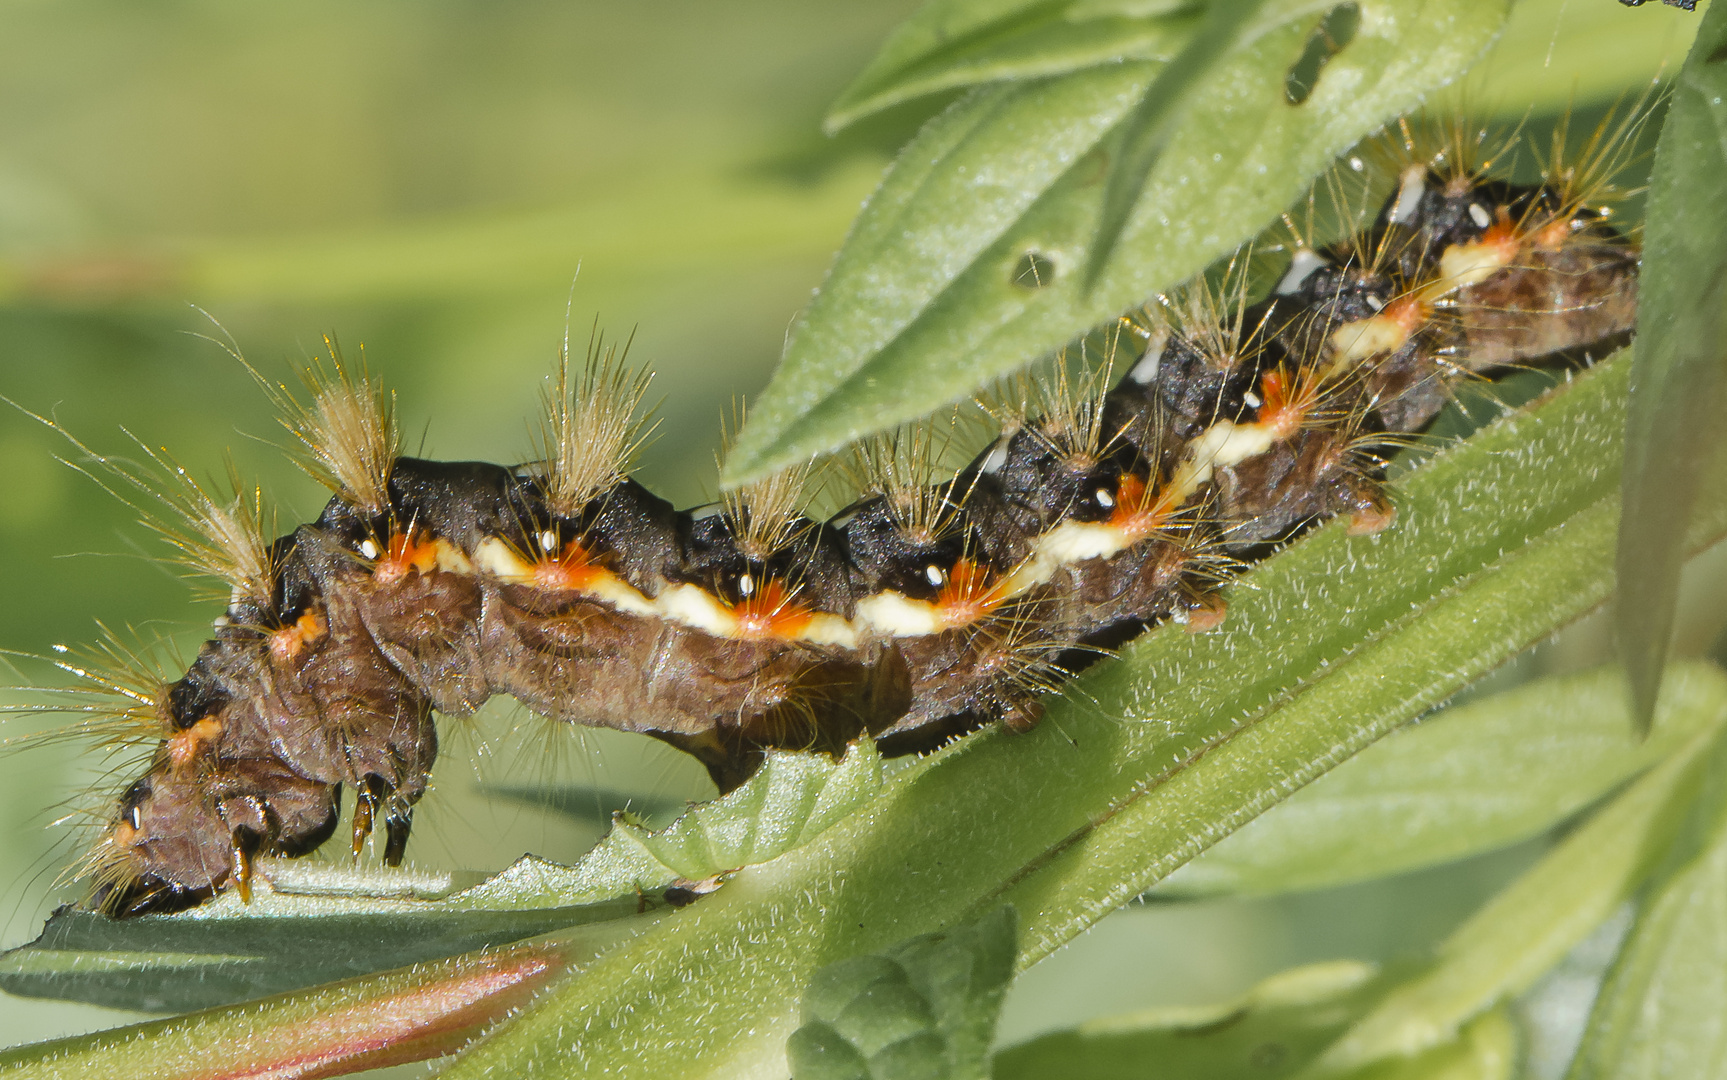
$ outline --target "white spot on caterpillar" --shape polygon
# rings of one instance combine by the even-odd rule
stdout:
[[[130,819],[133,830],[141,830],[141,811],[139,806],[135,805],[130,809]]]
[[[942,568],[931,563],[925,569],[925,578],[931,586],[939,587],[945,584],[947,576]]]
[[[550,530],[546,530],[539,533],[538,538],[538,542],[543,552],[550,553],[555,552],[558,546],[557,542],[558,538],[555,532]]]
[[[1243,399],[1250,407],[1259,408],[1263,403],[1261,398],[1250,390],[1243,393]]]
[[[1425,165],[1414,165],[1405,169],[1401,177],[1398,196],[1387,221],[1392,224],[1405,224],[1413,219],[1418,210],[1421,199],[1425,193],[1425,183],[1426,169]]]
[[[368,538],[361,542],[358,549],[361,555],[369,560],[376,560],[381,553],[376,543],[372,539]]]
[[[1095,493],[1095,499],[1099,505],[1107,509],[1115,507],[1115,500],[1112,494],[1106,489],[1100,488]]]
[[[1468,209],[1471,220],[1480,228],[1485,229],[1491,224],[1492,218],[1480,204],[1471,202]]]
[[[1008,456],[1008,444],[1011,437],[1004,434],[996,443],[984,460],[981,466],[981,471],[986,474],[993,474],[999,471],[1006,463]]]
[[[1384,302],[1370,294],[1365,297],[1366,302],[1371,309],[1376,312],[1382,311],[1384,307]]]
[[[746,573],[739,576],[737,584],[740,595],[746,598],[753,595],[755,591],[755,583],[752,575]]]
[[[1309,277],[1316,271],[1329,265],[1327,260],[1309,248],[1302,247],[1294,254],[1290,267],[1275,289],[1276,295],[1290,295],[1298,291]]]
[[[1351,169],[1356,172],[1360,172],[1364,170],[1365,164],[1362,158],[1358,156],[1350,156],[1349,163]]]
[[[1162,354],[1166,346],[1168,338],[1168,330],[1161,330],[1152,337],[1140,359],[1129,372],[1128,378],[1139,385],[1149,385],[1157,376]]]
[[[698,521],[710,518],[725,511],[726,506],[723,502],[706,504],[690,511],[691,519]]]

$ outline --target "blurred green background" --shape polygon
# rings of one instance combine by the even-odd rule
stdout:
[[[331,333],[397,390],[410,451],[443,458],[520,459],[539,392],[566,329],[580,348],[595,318],[657,371],[661,436],[644,457],[643,480],[681,504],[712,497],[720,416],[767,381],[787,329],[894,150],[941,101],[914,104],[827,140],[817,130],[822,111],[915,0],[810,3],[791,0],[479,3],[309,0],[283,9],[201,0],[136,5],[104,0],[0,0],[0,394],[55,420],[99,452],[127,452],[122,427],[203,475],[221,473],[225,454],[270,494],[285,528],[316,513],[323,494],[284,460],[273,414],[250,376],[207,336],[231,335],[259,371],[283,378]],[[1323,956],[1391,957],[1420,947],[1441,933],[1528,857],[1518,852],[1337,894],[1138,906],[1113,917],[1015,986],[1002,1024],[1004,1042],[1110,1011],[1228,997],[1271,970]],[[124,507],[57,460],[70,444],[19,412],[0,412],[0,647],[29,655],[97,636],[97,618],[122,637],[166,641],[189,656],[215,608],[154,560],[162,550]],[[502,703],[479,720],[444,724],[446,753],[410,852],[423,865],[495,870],[526,851],[567,860],[587,848],[614,807],[664,811],[712,793],[699,767],[647,739],[550,729]],[[1477,110],[1545,122],[1571,102],[1586,110],[1640,85],[1684,49],[1697,16],[1594,0],[1530,0],[1466,97]],[[27,941],[52,905],[77,894],[51,885],[77,851],[75,830],[51,825],[88,790],[111,796],[115,763],[61,746],[0,753],[0,945]],[[0,1046],[113,1024],[120,1013],[0,996]],[[1704,652],[1719,634],[1723,571],[1719,552],[1692,571],[1680,649]],[[1497,679],[1599,663],[1607,654],[1599,615]],[[482,786],[593,788],[574,817],[483,794]],[[54,681],[43,662],[16,656],[15,683]],[[8,737],[53,725],[27,716],[6,723]]]

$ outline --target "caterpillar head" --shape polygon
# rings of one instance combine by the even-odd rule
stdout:
[[[221,762],[197,771],[178,770],[162,761],[124,791],[110,824],[91,857],[94,885],[93,907],[117,916],[170,912],[194,906],[231,885],[249,895],[252,859],[259,854],[293,855],[308,852],[330,836],[338,820],[339,787],[305,780],[272,760]]]
[[[96,908],[118,915],[167,912],[193,906],[232,884],[248,896],[252,861],[258,854],[295,855],[310,851],[330,836],[338,820],[340,786],[308,779],[281,762],[264,742],[240,734],[257,726],[245,712],[258,695],[238,692],[231,677],[217,678],[212,660],[218,650],[207,647],[185,676],[155,696],[163,737],[146,772],[121,795],[88,862]]]

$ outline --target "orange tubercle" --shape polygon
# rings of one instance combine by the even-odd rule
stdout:
[[[736,636],[749,639],[778,638],[796,638],[809,624],[812,618],[809,610],[794,600],[792,593],[780,579],[769,579],[752,595],[733,606],[732,611],[737,620]]]
[[[183,768],[195,761],[205,747],[218,738],[222,730],[221,722],[213,716],[206,716],[187,728],[177,732],[167,740],[166,748],[169,761],[177,769]]]
[[[1174,489],[1149,487],[1144,479],[1132,473],[1124,473],[1118,482],[1116,494],[1116,504],[1109,523],[1134,540],[1143,539],[1165,526],[1175,507],[1175,494]]]
[[[1185,629],[1191,634],[1204,633],[1214,630],[1225,621],[1227,614],[1227,603],[1217,594],[1207,594],[1197,598],[1195,605],[1188,611]]]
[[[1556,251],[1563,247],[1574,231],[1574,222],[1568,217],[1561,217],[1537,228],[1531,233],[1533,245],[1536,249],[1546,251]]]
[[[556,556],[548,555],[536,561],[532,569],[532,584],[537,587],[552,590],[582,591],[591,588],[608,572],[593,559],[591,554],[578,539],[569,541]]]
[[[995,576],[986,568],[971,560],[962,558],[955,563],[934,603],[945,629],[968,625],[986,618],[1006,601],[1002,580],[992,580]]]
[[[437,542],[433,540],[421,541],[416,538],[417,531],[411,529],[407,532],[391,534],[387,552],[374,563],[373,576],[378,582],[386,584],[400,580],[412,572],[428,573],[437,566]]]
[[[297,658],[306,647],[316,643],[324,637],[328,629],[326,620],[320,611],[308,610],[291,625],[273,632],[269,638],[270,652],[275,659],[285,662]]]

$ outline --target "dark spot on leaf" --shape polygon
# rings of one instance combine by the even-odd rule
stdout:
[[[1348,2],[1332,7],[1310,33],[1302,53],[1289,70],[1285,78],[1284,93],[1287,102],[1293,105],[1302,104],[1309,98],[1325,66],[1354,39],[1359,25],[1359,8],[1356,3]]]
[[[1284,1044],[1276,1042],[1268,1042],[1255,1047],[1250,1056],[1250,1062],[1254,1067],[1270,1070],[1280,1068],[1288,1057],[1288,1051]]]
[[[1056,275],[1056,265],[1052,259],[1038,251],[1028,251],[1016,262],[1012,275],[1012,283],[1028,289],[1035,289],[1045,287],[1053,283]]]

